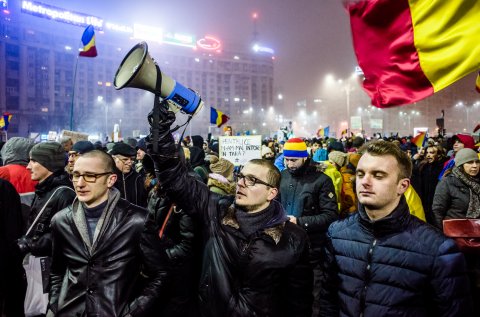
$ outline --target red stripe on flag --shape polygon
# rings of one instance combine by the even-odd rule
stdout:
[[[380,107],[388,107],[409,104],[422,99],[434,93],[433,87],[421,69],[418,54],[414,44],[412,20],[408,0],[397,0],[393,1],[385,0],[370,1],[366,0],[357,2],[347,2],[347,8],[350,14],[350,18],[354,47],[358,62],[365,75],[363,86],[375,106]]]

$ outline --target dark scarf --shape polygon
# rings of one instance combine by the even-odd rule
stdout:
[[[466,218],[480,218],[480,184],[477,178],[475,178],[465,173],[461,167],[454,167],[452,171],[453,175],[456,177],[469,188],[470,194],[470,199],[466,215]]]
[[[87,222],[87,228],[91,243],[93,240],[94,233],[98,222],[104,210],[107,205],[108,200],[105,200],[104,202],[97,206],[92,208],[88,208],[84,206],[85,217]]]
[[[274,204],[270,203],[268,207],[261,211],[252,213],[250,212],[246,212],[238,209],[235,215],[240,227],[240,231],[247,237],[267,227],[269,223],[272,219],[274,215],[275,209]]]

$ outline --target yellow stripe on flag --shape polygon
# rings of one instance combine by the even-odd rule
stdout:
[[[414,41],[419,57],[421,67],[427,77],[432,84],[435,92],[439,91],[470,73],[480,68],[480,0],[409,0],[409,3],[414,31]]]

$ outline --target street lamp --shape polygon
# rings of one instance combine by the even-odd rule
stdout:
[[[340,85],[342,91],[345,92],[346,100],[346,106],[347,128],[351,130],[350,123],[350,114],[351,98],[351,94],[355,89],[353,84],[352,86],[351,80],[355,79],[358,75],[352,72],[351,76],[346,79],[347,80],[339,79],[335,80],[335,79],[334,75],[328,73],[325,77],[325,81],[329,86],[334,85]]]
[[[480,105],[480,101],[476,101],[476,102],[469,106],[461,101],[455,105],[456,108],[460,108],[464,107],[466,116],[465,128],[462,130],[467,131],[468,128],[470,123],[469,124],[470,110],[472,107],[477,109]]]
[[[105,136],[108,136],[108,105],[106,101],[105,102],[103,96],[97,96],[97,101],[104,104],[105,112]]]

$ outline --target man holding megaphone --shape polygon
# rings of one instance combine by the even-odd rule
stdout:
[[[309,246],[306,234],[301,228],[289,222],[280,203],[275,200],[279,190],[280,174],[274,165],[269,161],[258,159],[248,162],[237,175],[237,187],[235,196],[222,196],[210,191],[207,186],[187,174],[187,168],[180,158],[170,128],[175,119],[175,115],[164,103],[159,112],[159,123],[151,128],[158,133],[157,151],[153,151],[152,136],[147,138],[149,143],[148,150],[156,165],[157,177],[162,187],[177,204],[196,215],[204,229],[203,257],[199,288],[199,310],[205,316],[310,316],[312,303],[312,278],[308,260],[308,252]]]

